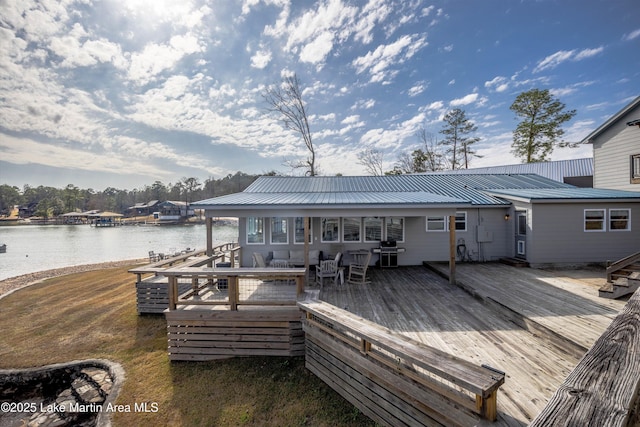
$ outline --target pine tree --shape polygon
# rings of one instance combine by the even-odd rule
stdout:
[[[448,158],[452,170],[464,168],[467,169],[472,158],[475,157],[481,157],[472,149],[472,145],[480,140],[479,138],[468,136],[477,130],[477,126],[467,119],[464,110],[459,109],[455,109],[450,111],[444,116],[443,120],[445,124],[441,132],[445,137],[439,144],[446,147],[445,154]]]
[[[523,119],[518,125],[513,133],[512,153],[522,159],[524,163],[538,162],[547,160],[555,147],[574,147],[578,144],[558,140],[565,134],[561,126],[575,116],[576,110],[564,111],[565,105],[557,99],[547,90],[532,89],[517,96],[510,109]]]

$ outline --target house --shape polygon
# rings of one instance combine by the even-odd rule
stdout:
[[[154,212],[159,201],[157,200],[153,200],[146,203],[141,202],[136,204],[132,206],[127,209],[130,213],[130,215],[137,216],[150,215]]]
[[[594,187],[634,191],[640,191],[640,95],[587,136],[582,142],[592,144],[594,156]]]
[[[448,261],[453,250],[458,260],[489,261],[507,257],[518,257],[534,265],[600,262],[620,258],[637,251],[637,235],[630,230],[640,225],[640,193],[576,187],[533,174],[456,174],[444,174],[350,177],[261,177],[242,192],[192,203],[193,208],[205,210],[206,217],[229,216],[239,217],[239,242],[244,247],[241,262],[243,266],[252,266],[252,252],[258,252],[267,257],[275,251],[299,250],[305,247],[305,217],[310,218],[308,250],[321,251],[324,258],[343,252],[349,263],[349,254],[377,249],[385,241],[395,242],[403,251],[397,254],[397,265],[418,265],[425,261]],[[380,262],[375,255],[371,263]]]
[[[178,201],[164,201],[155,205],[156,211],[152,212],[155,219],[161,222],[175,222],[182,221],[194,215],[194,210],[186,202]]]
[[[574,185],[578,187],[593,187],[593,157],[575,159],[528,163],[463,169],[450,171],[434,172],[428,173],[447,173],[470,174],[536,174],[556,181]]]

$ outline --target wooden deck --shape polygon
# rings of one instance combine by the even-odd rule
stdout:
[[[486,364],[507,373],[505,383],[501,388],[498,403],[498,420],[494,425],[522,426],[528,424],[543,408],[586,351],[604,331],[624,305],[624,301],[605,300],[597,298],[597,286],[584,280],[534,269],[519,269],[499,264],[458,264],[456,273],[459,284],[465,288],[450,285],[446,279],[424,267],[412,267],[384,270],[370,269],[371,285],[333,285],[322,288],[320,299],[421,342],[479,365]]]

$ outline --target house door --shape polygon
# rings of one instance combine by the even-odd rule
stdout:
[[[526,259],[526,244],[527,222],[527,211],[516,211],[516,219],[515,242],[515,253],[517,258]]]

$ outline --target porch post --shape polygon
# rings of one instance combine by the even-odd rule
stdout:
[[[206,217],[206,255],[210,258],[213,254],[213,241],[212,232],[213,218],[211,217]],[[209,266],[207,267],[212,267],[212,261],[210,261],[207,265]]]
[[[455,216],[451,215],[449,218],[449,243],[450,247],[449,256],[449,284],[456,285],[455,270],[455,256],[456,258],[455,249]]]
[[[304,218],[304,256],[305,272],[305,277],[304,281],[305,289],[308,288],[308,280],[310,264],[309,261],[309,246],[310,224],[310,217],[306,216]]]

